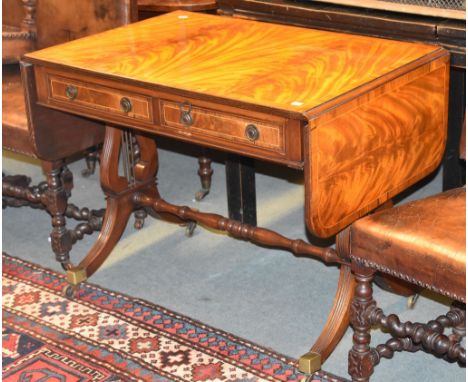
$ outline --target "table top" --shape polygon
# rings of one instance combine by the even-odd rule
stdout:
[[[347,94],[351,91],[379,80],[390,78],[399,69],[430,61],[431,57],[439,55],[442,50],[435,46],[410,43],[302,28],[182,11],[178,11],[25,55],[28,61],[58,65],[106,76],[121,78],[152,86],[167,87],[218,98],[279,109],[285,112],[303,114]]]

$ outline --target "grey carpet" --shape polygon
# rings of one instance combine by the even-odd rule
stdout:
[[[334,296],[339,269],[310,259],[296,258],[286,251],[272,250],[229,238],[198,226],[192,239],[185,237],[183,227],[149,219],[143,229],[137,232],[130,223],[122,239],[106,263],[90,280],[104,287],[151,301],[292,357],[297,357],[306,352],[324,325]],[[227,207],[223,155],[216,154],[212,191],[202,202],[194,202],[193,197],[199,186],[197,171],[196,149],[183,145],[173,146],[165,140],[160,152],[159,187],[162,196],[170,202],[187,205],[206,211],[226,214]],[[258,224],[278,231],[292,238],[307,238],[303,218],[304,195],[301,172],[259,163],[257,177]],[[7,208],[3,213],[3,250],[13,255],[60,271],[49,246],[50,218],[45,212],[26,208]],[[402,353],[377,365],[373,381],[465,381],[465,370],[423,353]],[[404,320],[423,320],[447,312],[446,302],[430,296],[421,297],[413,311],[406,308],[406,298],[394,295],[376,288],[376,297],[384,311],[398,313]],[[84,165],[84,160],[70,165],[76,179],[72,199],[75,204],[96,207],[104,206],[104,201],[96,173],[86,180],[79,174]],[[349,330],[323,368],[328,371],[347,377],[347,352],[351,345],[351,331]],[[43,179],[37,162],[25,162],[19,157],[4,153],[3,170],[6,174],[19,173],[30,175],[35,181]],[[436,193],[441,190],[441,177],[440,173],[413,193],[408,193],[406,200]],[[75,263],[84,255],[96,236],[92,236],[76,245],[72,253]],[[376,333],[375,339],[382,341],[386,336]]]

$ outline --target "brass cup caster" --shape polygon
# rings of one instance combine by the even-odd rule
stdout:
[[[72,265],[70,261],[65,261],[60,263],[63,270],[66,272],[72,269]]]
[[[87,178],[94,174],[94,170],[93,170],[86,168],[81,171],[81,173],[82,177]]]
[[[195,193],[195,200],[199,202],[200,201],[209,193],[210,189],[209,187],[207,188],[202,187],[199,191]]]
[[[73,285],[69,284],[62,289],[62,293],[64,297],[71,300],[74,299],[79,288],[79,285]]]
[[[211,186],[211,176],[213,172],[214,171],[210,169],[208,172],[206,172],[199,170],[198,174],[202,179],[201,184],[201,188],[197,193],[196,191],[195,197],[196,201],[200,201],[210,192]],[[208,179],[203,176],[209,175]]]
[[[91,151],[93,152],[88,152],[88,153],[85,158],[86,162],[86,168],[81,171],[81,175],[85,178],[89,177],[95,173],[96,165],[99,159],[99,152],[97,151]]]
[[[79,287],[81,283],[87,280],[87,274],[85,269],[81,268],[74,268],[69,264],[67,264],[66,274],[68,285],[64,287],[62,291],[64,296],[69,299],[73,299],[74,298]]]
[[[144,209],[140,209],[134,212],[134,214],[135,221],[134,222],[134,228],[137,230],[143,229],[145,220],[147,218],[148,214],[146,210]]]
[[[312,379],[314,373],[321,369],[321,354],[314,352],[308,352],[300,357],[298,363],[298,370],[306,375],[301,379],[301,382],[307,382]]]

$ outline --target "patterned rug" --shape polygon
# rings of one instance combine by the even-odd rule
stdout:
[[[74,300],[65,299],[61,294],[66,282],[62,275],[7,255],[3,253],[3,339],[2,343],[3,381],[45,382],[131,381],[204,381],[243,382],[279,381],[288,382],[301,381],[302,375],[297,371],[295,361],[266,349],[153,304],[123,295],[89,284],[83,284]],[[344,381],[340,378],[320,371],[310,381]]]

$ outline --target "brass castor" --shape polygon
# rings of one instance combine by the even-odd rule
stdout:
[[[135,218],[134,227],[137,230],[139,230],[143,228],[144,224],[144,220],[142,219]]]
[[[70,270],[72,269],[72,265],[69,261],[65,261],[60,263],[63,270],[66,271]]]
[[[314,352],[308,352],[300,357],[298,363],[298,370],[303,373],[308,375],[304,376],[301,380],[301,382],[308,382],[313,376],[315,372],[321,369],[321,354]]]
[[[68,285],[64,287],[62,291],[64,297],[68,299],[74,299],[74,298],[76,295],[78,289],[78,285]]]
[[[209,193],[210,189],[211,188],[204,188],[204,187],[199,190],[199,191],[195,193],[195,199],[196,201],[200,201]]]
[[[144,209],[140,209],[134,212],[135,221],[134,222],[134,228],[138,230],[142,229],[144,225],[145,220],[148,215],[147,211]]]
[[[95,173],[96,165],[99,159],[99,153],[97,150],[95,151],[88,152],[85,158],[86,162],[86,168],[81,171],[81,173],[84,178],[88,178],[89,177]]]
[[[197,225],[197,222],[193,221],[186,223],[185,233],[186,237],[192,237]]]

